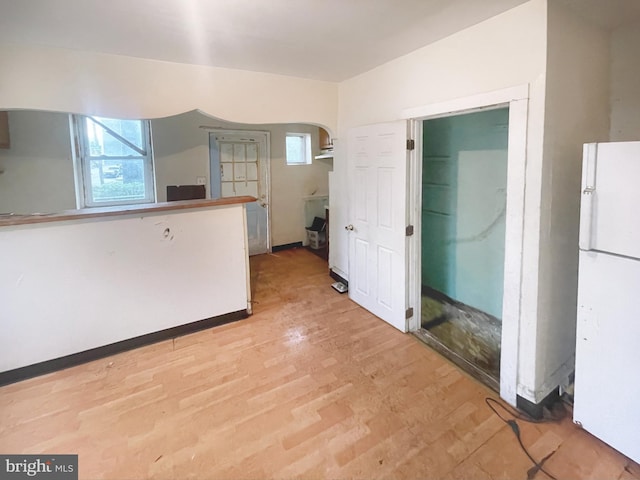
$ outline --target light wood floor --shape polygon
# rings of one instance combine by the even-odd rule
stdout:
[[[246,320],[149,346],[63,371],[0,388],[0,453],[79,453],[80,478],[130,479],[137,478],[187,479],[396,478],[524,479],[531,465],[515,441],[512,431],[485,406],[484,397],[496,395],[409,335],[398,332],[330,288],[325,262],[303,249],[252,258],[256,313]],[[556,424],[521,424],[523,442],[537,459],[555,451],[544,467],[559,479],[640,479],[639,467],[566,420]]]

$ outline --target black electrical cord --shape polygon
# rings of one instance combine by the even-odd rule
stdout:
[[[519,427],[516,420],[517,419],[530,423],[547,423],[543,420],[538,420],[526,415],[522,414],[516,410],[503,404],[492,398],[489,397],[485,398],[485,402],[490,409],[506,424],[511,428],[522,450],[534,465],[534,466],[530,471],[529,479],[538,471],[541,471],[551,479],[556,480],[558,479],[544,469],[542,465],[550,456],[545,457],[541,462],[536,461],[527,450],[522,441]],[[498,406],[514,418],[506,418],[501,415],[492,403]]]
[[[491,404],[501,408],[502,410],[506,412],[516,420],[521,420],[528,423],[548,423],[548,420],[534,418],[521,411],[514,408],[510,405],[505,405],[494,398],[488,397],[484,399],[485,402],[493,412],[501,418],[504,423],[508,420],[498,413],[495,408]]]

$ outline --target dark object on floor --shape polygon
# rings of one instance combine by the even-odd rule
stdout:
[[[348,288],[348,281],[332,269],[330,269],[329,272],[330,277],[337,281],[342,283],[346,285]]]
[[[206,189],[205,185],[167,185],[167,202],[184,200],[199,199],[206,199]]]
[[[337,291],[342,294],[347,292],[348,290],[348,288],[344,283],[340,282],[336,282],[331,285],[331,286]]]
[[[527,471],[527,480],[532,480],[538,472],[542,472],[548,477],[553,480],[557,480],[557,478],[544,469],[543,465],[557,450],[552,451],[539,461],[535,460],[523,443],[519,426],[517,420],[533,423],[544,423],[548,421],[560,421],[566,415],[566,411],[563,406],[559,406],[564,414],[550,420],[540,420],[535,418],[529,417],[527,413],[522,414],[511,406],[508,406],[492,398],[488,397],[484,399],[487,405],[505,424],[509,425],[515,436],[520,447],[533,464],[533,467]],[[497,410],[502,409],[503,413],[507,413],[506,417]]]
[[[292,243],[274,246],[272,248],[272,252],[274,253],[280,251],[286,250],[288,249],[299,248],[303,246],[303,242],[294,242]]]

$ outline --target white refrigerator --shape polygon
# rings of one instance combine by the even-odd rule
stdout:
[[[574,421],[586,430],[633,460],[640,463],[640,142],[588,143],[584,147],[580,224],[576,361],[574,403]]]

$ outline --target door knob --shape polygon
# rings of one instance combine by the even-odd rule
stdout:
[[[345,226],[345,230],[352,231],[354,230],[354,228],[352,224],[348,224],[350,225]]]

